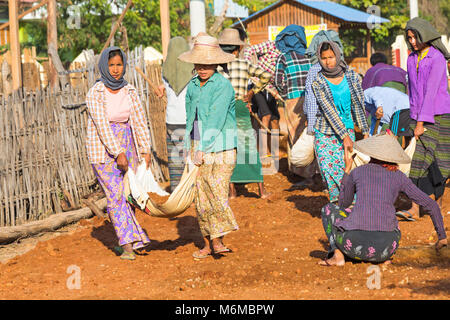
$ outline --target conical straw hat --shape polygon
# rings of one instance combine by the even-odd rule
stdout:
[[[357,150],[373,158],[384,161],[399,164],[407,164],[411,162],[411,158],[407,155],[398,142],[393,136],[386,134],[380,134],[355,142],[354,147]]]
[[[237,46],[243,45],[247,44],[240,39],[240,35],[238,30],[233,28],[227,28],[225,29],[224,29],[218,40],[219,44],[224,45],[235,45]]]
[[[213,37],[209,36],[199,36],[194,40],[194,45],[191,51],[182,54],[177,58],[182,61],[195,64],[203,64],[207,65],[214,64],[224,64],[235,60],[235,56],[227,53],[223,51],[220,47],[217,39]]]

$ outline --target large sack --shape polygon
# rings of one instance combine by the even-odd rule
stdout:
[[[315,155],[314,150],[314,136],[307,134],[307,129],[305,128],[297,141],[292,147],[289,158],[290,164],[296,167],[305,167],[312,163],[314,159]]]
[[[189,161],[186,165],[182,176],[180,182],[168,199],[164,204],[156,204],[152,202],[151,198],[147,197],[145,204],[142,210],[148,214],[155,217],[168,218],[174,217],[180,215],[190,207],[194,200],[196,190],[195,185],[199,168]],[[129,177],[133,175],[133,173],[127,172],[124,177],[125,195],[128,201],[135,206],[140,207],[142,206],[137,202],[145,199],[145,195],[139,194],[138,199],[134,198],[130,189],[130,181]]]

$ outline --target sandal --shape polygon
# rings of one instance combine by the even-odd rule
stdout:
[[[396,211],[396,216],[399,217],[400,217],[408,221],[415,221],[415,219],[414,219],[412,214],[409,212],[405,210],[401,210],[397,212]]]
[[[193,253],[193,257],[197,259],[201,259],[206,258],[211,255],[211,251],[209,249],[203,248]]]
[[[231,252],[231,250],[224,245],[222,244],[220,245],[213,245],[214,253],[220,253]]]
[[[124,260],[135,260],[136,258],[134,253],[132,252],[125,251],[121,254],[120,258]]]

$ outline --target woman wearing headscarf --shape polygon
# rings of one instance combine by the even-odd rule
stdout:
[[[186,132],[184,144],[186,151],[190,153],[194,163],[199,167],[196,183],[196,189],[195,204],[200,230],[204,238],[204,247],[193,253],[193,257],[198,259],[206,258],[212,254],[212,250],[216,253],[223,253],[231,251],[223,244],[223,237],[229,233],[239,229],[229,203],[229,183],[236,164],[237,130],[235,111],[235,92],[230,82],[216,70],[218,66],[235,60],[235,56],[224,52],[220,47],[217,39],[210,36],[200,36],[195,39],[193,48],[188,52],[181,54],[178,58],[182,61],[194,64],[197,75],[189,82],[186,95]]]
[[[399,246],[401,235],[396,217],[394,204],[400,192],[407,194],[414,201],[422,205],[429,214],[438,237],[434,249],[439,250],[448,244],[443,220],[438,204],[419,189],[399,169],[397,165],[409,163],[411,159],[404,151],[393,135],[381,134],[355,142],[355,149],[371,157],[369,163],[351,170],[353,161],[349,152],[345,153],[345,168],[338,204],[329,204],[324,207],[321,214],[324,229],[329,241],[330,247],[327,259],[318,263],[324,266],[344,266],[346,257],[356,260],[378,263],[388,261],[394,255]],[[356,192],[356,201],[353,208],[349,209],[353,202]]]
[[[450,174],[450,96],[448,92],[448,86],[446,68],[446,60],[450,59],[450,55],[441,41],[441,36],[428,21],[420,18],[414,18],[407,23],[406,32],[407,43],[412,52],[409,56],[407,62],[407,67],[409,83],[410,113],[412,121],[411,128],[417,141],[416,148],[411,165],[410,177],[415,184],[428,195],[433,195],[439,204],[442,200],[446,182]],[[414,204],[411,211],[412,215],[418,217],[419,207]]]
[[[107,212],[112,223],[120,246],[115,249],[121,253],[121,259],[135,260],[134,250],[140,249],[149,244],[149,238],[136,219],[134,211],[127,201],[123,193],[123,176],[128,169],[136,170],[139,161],[145,161],[148,169],[151,159],[150,136],[145,113],[135,88],[124,79],[127,62],[125,53],[119,47],[109,47],[102,52],[98,65],[101,77],[89,91],[87,95],[88,124],[87,129],[87,154],[96,176],[107,197]]]
[[[333,30],[321,30],[312,39],[310,44],[304,54],[310,59],[312,65],[309,71],[306,79],[305,90],[305,101],[303,109],[305,114],[307,115],[307,133],[314,136],[314,127],[318,108],[315,96],[311,86],[312,83],[316,78],[318,74],[322,68],[319,62],[317,55],[317,49],[320,44],[325,41],[331,41],[336,43],[339,47],[342,59],[344,58],[343,50],[343,46],[341,41],[337,32]]]
[[[306,77],[311,66],[310,60],[305,55],[307,43],[304,27],[297,25],[290,25],[284,29],[277,35],[275,43],[278,49],[281,53],[278,57],[275,74],[275,85],[282,98],[286,100],[285,107],[290,144],[294,145],[305,125],[306,118],[303,114],[303,107]]]
[[[312,88],[318,105],[317,119],[314,126],[315,132],[315,149],[319,166],[323,179],[327,184],[330,201],[335,203],[338,199],[341,181],[343,176],[344,160],[344,152],[352,152],[355,139],[355,125],[361,130],[364,137],[368,137],[369,131],[364,108],[364,93],[361,86],[361,80],[358,74],[352,70],[350,70],[342,58],[339,47],[336,43],[325,41],[318,46],[317,55],[322,69],[312,84]]]
[[[173,191],[179,183],[184,169],[183,142],[186,126],[185,98],[187,89],[187,85],[193,76],[192,72],[195,65],[178,60],[178,56],[183,53],[189,51],[190,47],[186,40],[182,37],[174,37],[169,41],[167,57],[162,66],[162,77],[163,85],[159,87],[160,91],[159,97],[163,96],[165,91],[167,96],[166,119],[168,159],[168,164],[171,190]]]

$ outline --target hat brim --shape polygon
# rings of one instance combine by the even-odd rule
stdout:
[[[219,44],[222,45],[235,45],[237,46],[246,45],[246,43],[240,40],[228,40],[224,39],[224,40],[219,39]]]
[[[389,136],[386,136],[393,141],[387,140],[386,141],[386,137],[381,138],[381,134],[376,136],[373,136],[367,139],[359,140],[354,143],[354,148],[359,151],[372,158],[392,163],[401,164],[407,164],[411,163],[412,159],[407,155],[395,139]]]
[[[182,54],[178,57],[179,60],[190,63],[197,64],[213,65],[214,64],[224,64],[235,60],[235,56],[224,52],[220,52],[216,51],[206,52],[200,52],[192,51],[186,52]]]

